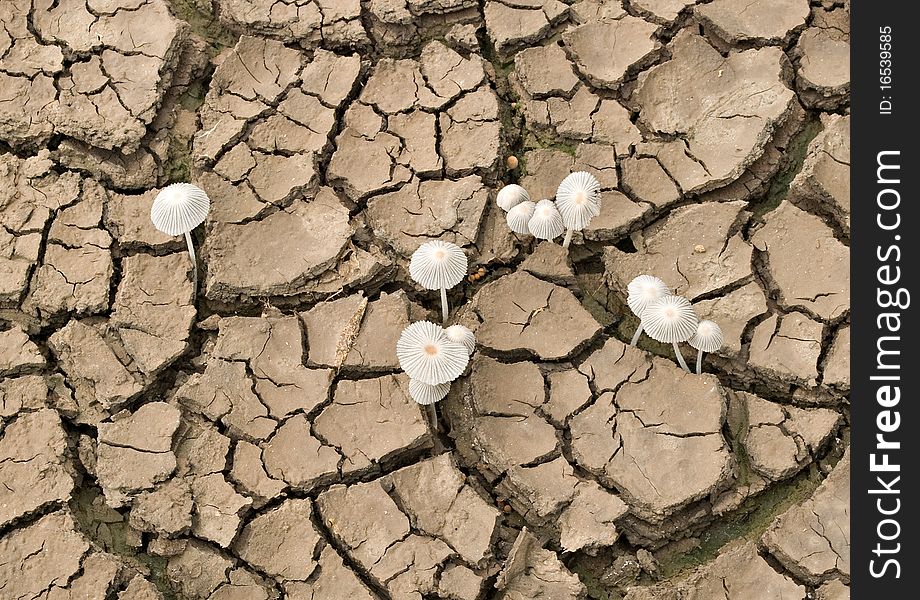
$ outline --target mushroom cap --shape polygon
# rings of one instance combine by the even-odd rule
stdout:
[[[458,284],[466,275],[468,267],[467,257],[463,250],[455,244],[439,240],[432,240],[421,245],[411,256],[409,267],[409,273],[412,279],[427,289],[448,289]]]
[[[569,174],[559,185],[556,195],[556,205],[562,216],[565,226],[574,230],[579,231],[585,228],[592,218],[600,214],[600,183],[592,174],[582,171]]]
[[[450,340],[442,327],[427,321],[420,321],[411,324],[404,329],[396,345],[396,353],[400,366],[411,378],[430,385],[448,383],[459,377],[469,362],[469,355],[463,345]]]
[[[671,291],[663,280],[651,275],[639,275],[632,280],[627,286],[628,297],[626,302],[634,314],[641,317],[642,313],[647,306],[652,302],[666,296],[671,295]]]
[[[529,194],[522,186],[515,184],[508,184],[501,188],[496,196],[496,202],[505,212],[509,211],[515,206],[522,202],[530,200]]]
[[[535,206],[534,212],[528,223],[528,227],[536,239],[550,240],[556,238],[564,232],[565,228],[562,217],[554,202],[547,199],[539,201]]]
[[[722,346],[724,342],[723,332],[720,327],[716,322],[709,320],[701,320],[698,324],[696,332],[688,341],[691,346],[700,351],[712,353],[718,351]]]
[[[168,235],[175,236],[188,233],[204,221],[209,211],[210,201],[207,195],[200,187],[187,183],[174,183],[163,188],[156,197],[153,203],[150,216],[155,228]]]
[[[421,405],[430,405],[439,401],[445,397],[449,391],[450,387],[450,383],[445,383],[434,385],[430,385],[414,379],[410,379],[409,384],[409,396],[416,402]]]
[[[444,330],[450,340],[464,346],[470,355],[474,352],[476,343],[474,333],[468,328],[460,324],[450,325]]]
[[[528,200],[520,203],[510,209],[507,214],[506,220],[509,227],[513,232],[525,235],[531,233],[529,227],[529,222],[534,212],[536,204]]]
[[[690,302],[681,296],[669,295],[650,303],[642,313],[641,320],[645,332],[655,340],[665,343],[675,343],[687,341],[696,334],[699,319]]]

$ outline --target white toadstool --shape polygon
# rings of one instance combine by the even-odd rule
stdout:
[[[433,429],[438,429],[437,413],[433,403],[446,395],[452,381],[459,377],[469,362],[469,354],[465,346],[452,340],[441,326],[425,321],[419,321],[411,324],[404,329],[397,342],[396,353],[400,366],[410,378],[409,394],[418,403],[428,406],[428,413]],[[444,391],[436,400],[435,395]],[[421,386],[429,386],[428,390]]]
[[[496,196],[496,202],[503,210],[507,212],[520,203],[530,200],[528,192],[522,186],[515,184],[508,184],[501,188]]]
[[[563,233],[565,229],[561,214],[552,200],[545,199],[539,201],[535,206],[534,212],[528,223],[528,228],[535,238],[545,240],[551,240],[557,237]]]
[[[433,430],[439,430],[437,410],[435,404],[444,398],[450,390],[450,383],[431,385],[424,383],[414,379],[410,379],[408,388],[409,396],[419,405],[424,406],[431,426]]]
[[[509,227],[514,233],[525,235],[530,234],[529,224],[530,220],[533,215],[536,204],[528,200],[520,203],[511,208],[507,213],[506,220]]]
[[[476,343],[474,333],[464,325],[456,324],[446,328],[445,331],[449,339],[464,346],[470,355],[474,352]]]
[[[722,346],[724,342],[723,334],[719,325],[713,321],[709,320],[703,320],[698,323],[696,333],[687,341],[691,346],[698,351],[696,366],[696,373],[700,375],[703,354],[707,352],[711,353],[719,350]]]
[[[417,403],[424,406],[431,406],[444,398],[450,390],[450,383],[431,385],[410,378],[409,387],[409,396]]]
[[[689,373],[690,371],[679,349],[678,343],[687,341],[696,334],[699,319],[690,302],[681,296],[669,295],[650,303],[642,313],[642,324],[648,335],[657,341],[672,344],[678,361],[683,369]]]
[[[556,195],[556,205],[563,218],[564,224],[567,229],[563,247],[568,248],[574,232],[582,230],[587,226],[591,219],[600,213],[600,184],[594,176],[584,171],[570,173],[559,185]]]
[[[442,319],[446,322],[449,312],[447,290],[461,282],[467,272],[468,264],[466,255],[462,249],[455,244],[439,240],[433,240],[423,244],[412,254],[409,266],[409,272],[412,279],[427,289],[441,291]]]
[[[156,229],[170,236],[184,235],[193,265],[193,279],[195,288],[197,288],[197,261],[191,235],[191,231],[205,220],[210,208],[210,201],[207,195],[200,187],[187,183],[174,183],[163,188],[154,199],[150,214],[152,223]]]
[[[631,341],[630,345],[635,346],[643,330],[643,326],[641,322],[642,313],[650,303],[672,293],[663,280],[651,275],[639,275],[632,280],[627,286],[627,304],[634,314],[640,318],[640,323]]]
[[[451,340],[441,326],[427,321],[420,321],[411,324],[404,329],[397,342],[396,353],[400,366],[411,378],[430,385],[448,383],[459,377],[469,362],[469,354],[463,345]]]

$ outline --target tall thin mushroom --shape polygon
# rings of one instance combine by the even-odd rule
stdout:
[[[583,230],[589,223],[592,218],[600,214],[600,184],[594,176],[584,171],[572,173],[563,179],[557,190],[556,197],[556,205],[562,216],[566,231],[563,247],[568,248],[571,242],[574,232]]]
[[[681,296],[672,295],[664,297],[649,304],[642,314],[642,323],[648,335],[659,342],[672,344],[679,364],[687,373],[691,372],[680,351],[678,344],[687,341],[696,334],[699,319],[690,302]]]
[[[460,247],[455,244],[439,240],[434,240],[422,244],[411,256],[409,267],[409,272],[412,279],[427,289],[434,290],[440,290],[442,309],[442,320],[446,323],[449,313],[449,308],[447,294],[448,289],[458,284],[466,275],[468,264],[466,255]]]
[[[696,333],[688,341],[691,347],[697,350],[696,374],[701,374],[701,368],[702,358],[705,352],[713,353],[719,350],[722,346],[724,342],[723,332],[718,324],[710,320],[701,320],[698,324]]]
[[[193,266],[193,283],[197,290],[197,261],[191,235],[191,231],[205,220],[210,208],[210,201],[207,195],[201,188],[189,183],[176,183],[167,186],[160,191],[154,200],[151,210],[151,221],[156,229],[170,236],[184,235]]]
[[[469,362],[469,354],[465,346],[450,339],[445,331],[441,326],[425,321],[420,321],[411,324],[404,329],[397,342],[396,353],[400,366],[410,378],[410,390],[414,389],[419,397],[430,400],[436,391],[443,390],[443,385],[451,382],[461,375]],[[437,414],[433,401],[426,405],[433,427],[437,430]],[[411,387],[411,380],[430,386],[436,386],[434,390],[415,385]],[[413,394],[413,399],[422,404],[417,398]]]
[[[671,294],[670,290],[663,280],[651,275],[638,275],[627,286],[627,304],[634,314],[640,318],[640,322],[629,345],[635,346],[643,331],[643,327],[641,319],[643,311],[652,302]]]

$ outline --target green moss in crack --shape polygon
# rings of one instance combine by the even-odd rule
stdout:
[[[596,573],[589,569],[583,567],[583,563],[577,562],[572,566],[573,571],[579,578],[586,588],[588,600],[622,600],[623,596],[616,590],[607,589],[598,577]]]
[[[117,556],[147,573],[147,577],[163,595],[165,600],[175,600],[175,596],[168,582],[165,558],[150,555],[145,553],[129,542],[129,538],[137,534],[126,523],[126,516],[106,505],[100,488],[90,484],[77,489],[68,505],[80,530],[96,545],[106,552]]]
[[[223,25],[209,6],[210,2],[205,3],[201,0],[167,0],[174,15],[188,24],[193,32],[206,41],[209,56],[214,57],[224,49],[235,45],[240,36]]]
[[[800,504],[813,495],[823,478],[817,466],[812,465],[788,481],[778,484],[764,492],[747,500],[737,509],[709,527],[698,537],[699,545],[691,551],[667,556],[666,552],[658,552],[660,576],[666,580],[714,559],[725,545],[733,540],[742,539],[757,542],[777,516],[794,506]]]
[[[760,219],[764,215],[778,207],[788,194],[791,182],[801,169],[810,143],[820,132],[823,128],[820,119],[811,114],[803,129],[791,139],[785,152],[786,156],[786,164],[772,180],[764,197],[751,205],[749,209],[753,214],[753,219]]]
[[[574,142],[565,140],[556,140],[542,143],[539,147],[541,148],[559,151],[569,155],[575,158],[578,148],[578,144]]]
[[[192,82],[179,99],[176,122],[170,131],[167,161],[163,165],[164,173],[167,183],[184,182],[191,181],[191,152],[192,141],[197,125],[197,111],[204,102],[206,91],[205,79],[199,79]]]
[[[604,327],[608,327],[617,321],[617,315],[607,309],[607,305],[609,298],[609,290],[604,281],[604,273],[589,270],[583,271],[579,269],[576,275],[576,280],[581,291],[581,302],[585,309]]]

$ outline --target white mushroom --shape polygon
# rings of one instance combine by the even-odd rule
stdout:
[[[450,388],[450,383],[446,383],[435,385],[430,385],[414,379],[410,379],[408,391],[411,398],[418,404],[425,407],[428,419],[433,430],[439,430],[437,411],[435,404],[446,396]]]
[[[411,256],[409,267],[409,272],[412,279],[427,289],[441,291],[442,319],[446,322],[449,312],[447,290],[461,282],[467,272],[468,264],[466,255],[460,247],[452,243],[438,240],[434,240],[422,244]]]
[[[657,341],[672,344],[678,361],[683,369],[689,373],[690,371],[679,349],[678,344],[689,340],[696,332],[699,319],[690,302],[681,296],[671,295],[652,302],[646,308],[642,314],[642,324],[648,335]]]
[[[174,183],[163,188],[155,198],[151,210],[151,221],[156,229],[170,236],[184,235],[193,265],[193,284],[197,289],[197,261],[194,250],[193,242],[190,232],[205,220],[210,208],[210,201],[207,195],[200,187],[187,183]]]
[[[533,216],[536,204],[528,200],[520,203],[511,208],[507,213],[506,220],[509,227],[514,233],[525,235],[530,234],[529,223],[532,216]]]
[[[430,385],[448,383],[459,377],[469,362],[469,354],[463,345],[451,340],[441,326],[427,321],[420,321],[411,324],[404,329],[397,342],[396,353],[400,366],[411,378]]]
[[[532,216],[528,223],[528,227],[536,239],[551,240],[557,237],[563,233],[565,228],[561,215],[554,202],[547,199],[539,201],[536,205]]]
[[[515,184],[508,184],[501,188],[496,196],[496,202],[504,211],[508,212],[515,206],[530,199],[528,192],[522,186]]]
[[[639,275],[632,280],[627,286],[627,304],[634,314],[640,318],[640,323],[631,341],[630,345],[635,346],[643,330],[643,326],[641,320],[642,313],[649,304],[654,301],[671,294],[670,290],[663,280],[650,275]]]
[[[446,328],[445,332],[450,340],[460,344],[464,346],[470,355],[474,352],[476,343],[474,334],[471,330],[463,325],[456,324]]]
[[[718,351],[722,346],[724,342],[723,332],[718,324],[710,320],[703,320],[698,323],[696,332],[687,342],[698,351],[696,366],[696,373],[700,375],[703,354],[706,352],[712,353]]]
[[[446,383],[435,385],[430,385],[414,379],[410,379],[409,386],[409,394],[412,399],[419,404],[425,406],[429,406],[434,404],[444,398],[450,390],[450,383]]]
[[[556,192],[556,203],[567,229],[563,247],[567,248],[571,242],[574,231],[583,230],[589,223],[592,218],[600,214],[600,184],[594,176],[584,171],[571,173],[561,182]]]

